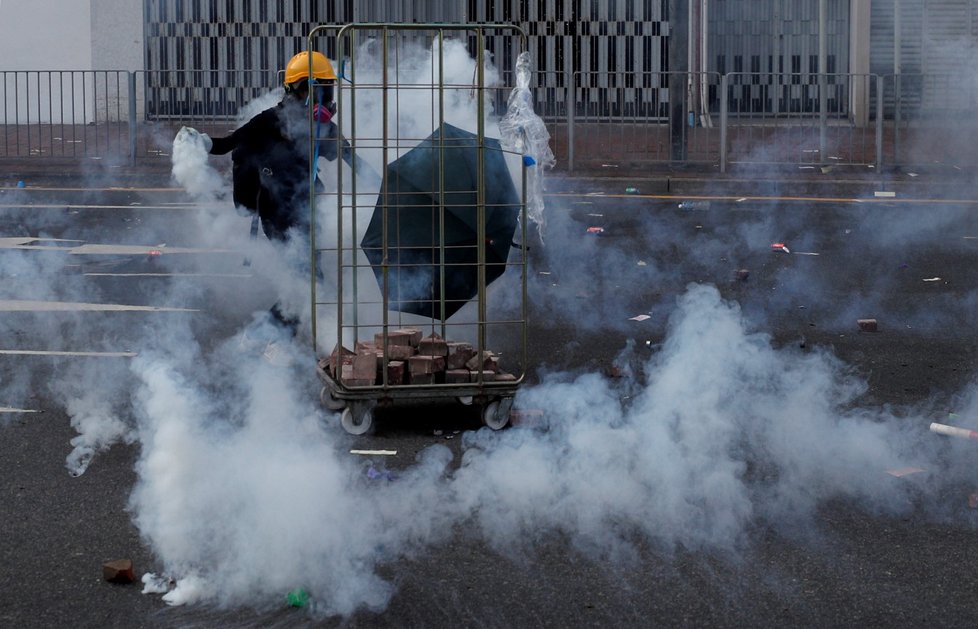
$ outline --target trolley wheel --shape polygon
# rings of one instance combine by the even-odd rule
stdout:
[[[343,410],[347,406],[347,402],[341,399],[335,398],[330,391],[328,386],[323,386],[320,393],[320,399],[323,406],[330,410],[337,411]]]
[[[510,419],[510,410],[513,402],[512,398],[503,398],[489,403],[483,408],[482,417],[484,425],[493,430],[500,430],[509,425]]]
[[[343,409],[340,420],[343,428],[348,434],[358,436],[366,434],[372,429],[373,423],[373,409],[364,405],[355,405],[355,407],[347,406]]]

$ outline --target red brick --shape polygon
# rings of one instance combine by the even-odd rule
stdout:
[[[426,374],[434,374],[444,370],[445,366],[445,361],[443,357],[437,356],[426,356],[419,355],[408,358],[409,371],[412,377],[412,382],[415,375]]]
[[[475,355],[475,351],[471,344],[462,342],[448,342],[448,355],[446,361],[446,367],[449,369],[461,369],[466,367],[466,363]]]
[[[445,383],[466,383],[470,382],[470,371],[466,369],[450,369],[445,372]]]
[[[478,355],[474,356],[468,361],[466,362],[466,366],[468,369],[476,371],[480,369],[494,372],[498,370],[498,358],[490,351],[483,351],[481,362]]]
[[[388,334],[387,339],[388,345],[398,345],[403,346],[416,347],[421,339],[423,332],[419,329],[409,328],[388,330]],[[374,342],[377,347],[383,347],[383,332],[374,334]]]
[[[103,563],[103,576],[106,581],[123,584],[134,583],[135,577],[132,561],[128,559],[122,559]]]
[[[860,319],[856,321],[858,325],[861,330],[869,332],[877,332],[878,330],[877,319]]]
[[[357,380],[368,380],[372,383],[375,381],[377,372],[377,358],[375,352],[356,354],[353,360],[353,378]]]
[[[388,384],[395,385],[403,384],[405,380],[406,367],[404,361],[390,361],[387,365],[387,372]]]
[[[417,353],[414,347],[407,345],[389,345],[387,348],[387,360],[406,360]]]
[[[335,378],[337,371],[337,357],[341,355],[340,362],[342,365],[352,361],[354,353],[350,350],[344,347],[337,345],[330,355],[328,361],[329,373]]]
[[[374,384],[375,381],[373,377],[366,379],[359,379],[355,377],[353,363],[343,364],[341,368],[341,383],[347,386],[368,386]]]
[[[448,343],[441,337],[437,334],[433,333],[419,342],[418,349],[419,354],[430,356],[447,356],[449,352],[448,347]]]

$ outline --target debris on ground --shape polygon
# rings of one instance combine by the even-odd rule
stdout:
[[[783,243],[779,242],[774,242],[770,246],[773,251],[782,251],[785,253],[791,253],[787,246]]]
[[[587,228],[586,231],[587,234],[598,235],[604,233],[604,229],[601,227],[593,226]]]
[[[878,324],[876,319],[858,319],[857,324],[862,331],[871,332],[878,332]]]
[[[135,578],[132,561],[129,559],[121,559],[119,560],[114,560],[103,563],[103,576],[106,581],[121,584],[130,584],[134,582]]]
[[[896,469],[886,470],[886,473],[892,476],[899,478],[919,473],[922,473],[926,471],[925,469],[914,467],[905,467]]]
[[[633,317],[629,318],[629,320],[641,322],[647,320],[651,318],[649,315],[644,314],[640,314]]]
[[[290,591],[286,596],[287,604],[292,607],[299,608],[305,607],[308,603],[310,599],[308,592],[301,588]]]
[[[708,201],[685,200],[678,204],[678,208],[682,210],[697,211],[710,209],[710,202]]]
[[[391,482],[397,479],[397,475],[387,469],[380,469],[372,465],[370,465],[365,472],[368,479],[373,480],[383,479]]]

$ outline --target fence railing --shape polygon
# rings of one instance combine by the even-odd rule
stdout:
[[[788,165],[806,169],[857,166],[876,168],[971,163],[978,130],[973,111],[978,95],[978,83],[960,74],[838,74],[708,73],[551,71],[535,73],[533,86],[537,111],[548,125],[558,166],[570,170],[612,167],[628,170],[658,163],[693,163],[714,165],[721,173],[741,165]],[[51,71],[0,71],[0,159],[87,158],[136,162],[168,157],[174,133],[184,124],[220,136],[230,131],[237,120],[276,102],[280,71]],[[504,113],[508,90],[495,88],[489,96],[496,114]],[[512,85],[512,72],[501,74],[504,85]]]

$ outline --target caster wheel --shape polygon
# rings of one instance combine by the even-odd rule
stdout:
[[[356,436],[367,434],[371,430],[373,423],[373,410],[369,408],[363,409],[357,409],[356,412],[348,406],[343,409],[340,420],[343,428],[347,433]]]
[[[325,386],[321,388],[320,399],[323,406],[330,410],[337,411],[343,410],[347,405],[346,401],[333,397],[328,388]]]
[[[510,411],[512,404],[512,399],[503,399],[501,400],[495,400],[486,405],[483,409],[483,424],[492,430],[500,430],[509,425],[510,417]]]

